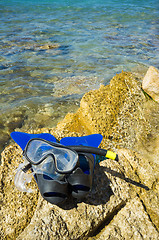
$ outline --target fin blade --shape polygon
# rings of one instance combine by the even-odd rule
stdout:
[[[52,142],[56,142],[56,138],[52,135],[48,133],[35,134],[31,134],[22,132],[13,132],[11,133],[11,137],[22,149],[23,150],[24,150],[27,143],[30,139],[35,138],[39,138],[47,140]]]
[[[100,144],[103,138],[101,134],[93,134],[91,135],[79,137],[66,137],[62,139],[61,139],[60,143],[66,146],[73,145],[81,145],[94,147],[98,147]]]

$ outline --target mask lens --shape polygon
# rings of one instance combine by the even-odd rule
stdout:
[[[50,151],[52,149],[51,145],[48,144],[43,141],[39,140],[33,140],[29,142],[27,146],[26,153],[27,158],[29,158],[29,160],[30,160],[32,164],[37,164],[41,162]]]
[[[52,157],[50,156],[49,155],[46,159],[39,164],[38,165],[34,165],[32,166],[34,173],[39,174],[43,174],[44,178],[48,180],[52,179],[57,180],[62,180],[64,176],[62,175],[64,174],[57,173],[55,167],[54,161]]]
[[[31,163],[36,165],[40,163],[46,158],[49,156],[53,156],[51,158],[53,163],[54,163],[54,158],[55,160],[56,169],[60,172],[69,172],[73,170],[77,163],[78,159],[78,154],[74,151],[64,147],[62,145],[53,143],[49,144],[49,143],[39,139],[34,139],[28,143],[25,154],[30,161]]]
[[[69,172],[73,170],[77,163],[78,159],[78,154],[75,152],[69,149],[65,148],[56,148],[54,152],[55,159],[56,163],[57,170],[61,172]]]

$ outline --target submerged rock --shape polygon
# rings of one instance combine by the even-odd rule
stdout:
[[[0,65],[0,70],[3,70],[8,68],[8,67],[4,65]]]
[[[49,132],[55,136],[59,141],[62,137],[71,136],[78,136],[96,133],[101,133],[103,136],[101,147],[118,151],[119,157],[119,162],[108,159],[96,166],[94,176],[93,187],[88,197],[81,202],[69,199],[61,208],[46,202],[40,195],[38,199],[38,191],[33,194],[20,193],[15,189],[13,181],[15,173],[15,169],[21,161],[21,151],[15,144],[7,147],[2,154],[2,165],[0,170],[1,182],[1,197],[2,207],[0,212],[3,217],[0,220],[2,239],[64,239],[135,239],[159,239],[159,216],[158,212],[159,200],[159,172],[158,168],[159,152],[159,105],[149,98],[146,98],[141,88],[141,81],[132,74],[123,72],[115,76],[107,86],[101,86],[100,89],[86,93],[81,101],[80,107],[75,114],[67,114],[64,120],[59,123],[55,129],[39,129],[33,133],[45,132]],[[36,188],[34,182],[31,183]]]
[[[48,44],[40,46],[40,49],[44,50],[53,49],[59,48],[60,45],[58,44]]]

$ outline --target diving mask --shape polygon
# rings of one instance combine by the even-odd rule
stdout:
[[[23,153],[24,157],[29,161],[32,166],[38,166],[39,170],[41,167],[41,173],[43,173],[43,168],[46,172],[55,171],[62,174],[68,173],[72,172],[75,167],[76,167],[78,160],[78,154],[74,150],[55,142],[50,142],[46,140],[42,139],[34,138],[29,141],[26,146]],[[45,167],[43,166],[45,163]]]

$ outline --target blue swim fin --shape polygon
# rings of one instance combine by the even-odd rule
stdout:
[[[60,143],[63,145],[67,146],[76,145],[80,145],[94,147],[98,147],[100,144],[103,138],[104,137],[100,134],[93,134],[91,135],[79,137],[66,137],[62,139],[61,139]]]
[[[91,135],[79,137],[66,137],[62,139],[61,139],[60,143],[63,145],[67,146],[72,145],[81,145],[85,146],[98,147],[100,144],[102,140],[102,135],[98,134],[93,134]],[[56,138],[52,135],[48,133],[32,134],[21,132],[12,132],[11,135],[12,139],[24,150],[27,143],[30,139],[35,138],[40,138],[48,141],[55,142],[56,142]]]
[[[56,142],[56,138],[52,135],[48,133],[32,134],[21,132],[12,132],[11,135],[12,139],[23,149],[21,150],[24,150],[27,143],[30,139],[35,138],[40,138],[48,141],[55,142]]]

